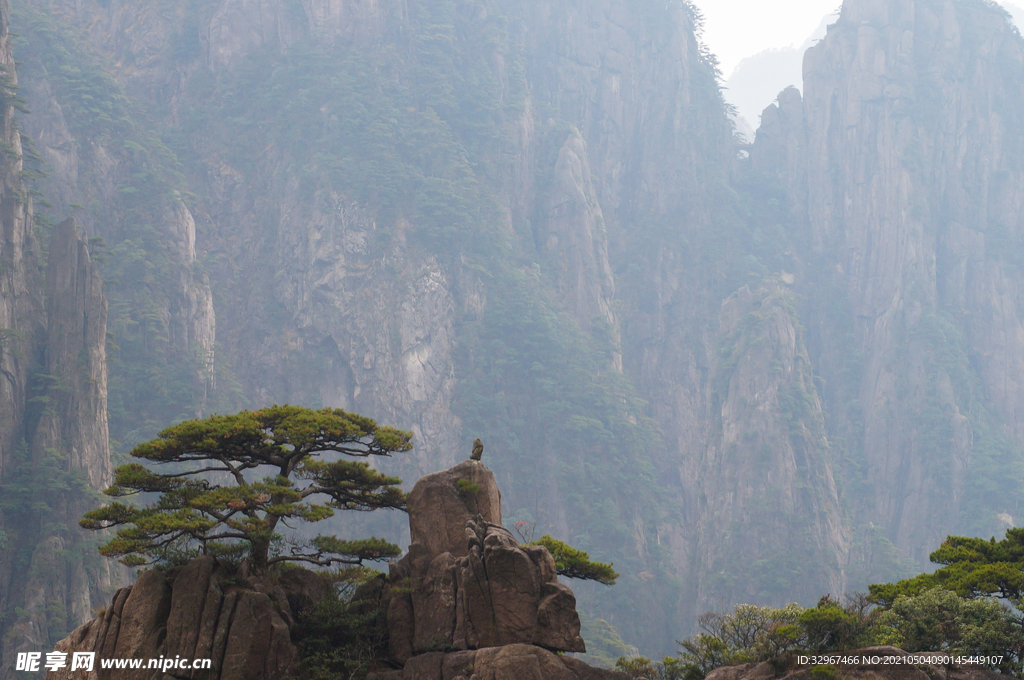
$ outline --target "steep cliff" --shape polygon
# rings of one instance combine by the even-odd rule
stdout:
[[[817,593],[843,592],[849,540],[833,475],[833,461],[810,361],[798,322],[795,297],[783,280],[769,280],[753,290],[747,285],[726,299],[721,307],[721,356],[712,378],[712,405],[708,452],[700,474],[706,481],[706,514],[701,522],[702,572],[710,576],[701,585],[703,602],[725,597],[745,602],[770,600],[780,581],[799,574],[799,582],[788,582],[785,590],[792,599],[809,600]]]
[[[642,2],[452,3],[432,1],[408,3],[219,3],[158,10],[146,3],[36,3],[23,14],[31,82],[34,133],[54,172],[40,190],[70,207],[74,196],[110,196],[107,221],[91,216],[88,230],[112,243],[109,277],[120,279],[125,260],[144,266],[124,273],[146,296],[122,282],[118,337],[133,338],[130,322],[163,319],[155,334],[193,317],[173,312],[173,299],[202,299],[194,284],[169,276],[192,256],[174,256],[177,231],[151,222],[145,239],[130,237],[122,211],[138,216],[133,192],[109,193],[148,167],[154,180],[131,187],[163,196],[176,184],[145,121],[152,117],[171,130],[161,136],[181,164],[217,311],[216,402],[224,407],[287,401],[347,407],[416,432],[415,463],[396,472],[408,477],[444,466],[475,436],[483,436],[506,491],[510,514],[616,561],[624,576],[611,594],[581,588],[581,601],[637,639],[669,652],[679,622],[718,597],[760,596],[765,590],[712,577],[723,556],[715,538],[765,501],[761,462],[751,453],[721,475],[722,434],[710,421],[719,404],[748,398],[738,386],[731,396],[711,389],[719,358],[721,301],[750,281],[747,210],[728,184],[735,149],[711,58],[699,44],[699,13],[687,3]],[[58,77],[48,32],[58,32],[96,79],[111,73],[109,105],[132,122],[133,146],[123,152],[86,120],[72,80]],[[842,540],[834,490],[826,485],[818,502],[783,494],[792,517],[812,509],[808,560]],[[793,462],[787,415],[773,405],[764,422],[764,445]],[[125,423],[188,414],[188,399],[164,400],[179,409],[156,411],[140,396],[121,411]],[[793,463],[779,486],[831,478],[826,445],[808,471]],[[820,579],[808,581],[796,570],[774,578],[776,598],[790,585],[841,584],[838,556]],[[136,383],[146,376],[131,369],[156,355],[143,344],[110,373]],[[781,516],[764,540],[783,546],[795,532]],[[737,490],[746,504],[731,516],[716,505]],[[785,391],[809,381],[802,369],[772,384]],[[116,426],[118,438],[140,435]]]
[[[25,180],[36,176],[25,156],[33,155],[14,120],[15,107],[23,108],[12,51],[7,2],[0,3],[0,63],[3,69],[2,142],[5,152],[0,168],[2,176],[0,262],[0,427],[0,630],[3,659],[14,659],[16,650],[34,650],[51,643],[91,616],[94,604],[106,596],[117,575],[95,555],[94,545],[79,534],[75,522],[90,492],[109,484],[111,467],[107,432],[106,299],[86,242],[71,219],[52,227],[36,216]],[[13,670],[6,667],[0,671],[5,678]]]
[[[3,3],[0,7],[0,62],[3,68],[4,105],[1,110],[4,156],[2,166],[2,220],[3,236],[0,245],[0,366],[3,378],[0,382],[0,403],[7,405],[0,420],[0,475],[9,468],[15,449],[26,436],[25,411],[27,404],[32,366],[44,344],[45,324],[44,292],[41,265],[43,258],[33,230],[33,213],[21,177],[22,140],[14,121],[14,102],[8,100],[16,94],[18,84],[9,31],[9,7]]]
[[[2,110],[4,157],[0,170],[2,174],[0,263],[0,401],[0,482],[7,481],[25,465],[28,457],[27,442],[32,433],[29,415],[32,376],[41,362],[41,351],[46,342],[46,320],[44,286],[41,265],[43,257],[33,230],[33,215],[20,174],[21,169],[22,140],[14,121],[14,101],[5,100]],[[15,605],[22,605],[19,591],[10,586],[15,569],[9,548],[19,540],[11,507],[4,507],[0,519],[0,537],[4,549],[0,551],[0,610],[7,612]],[[9,6],[0,2],[0,61],[3,67],[3,86],[6,99],[10,98],[17,92],[17,80],[9,32]]]
[[[101,257],[111,308],[110,329],[114,335],[110,360],[110,413],[114,439],[127,445],[147,438],[174,419],[199,416],[215,407],[215,316],[210,285],[196,258],[196,224],[187,204],[178,160],[155,131],[143,108],[124,97],[123,89],[75,40],[68,30],[30,6],[21,5],[14,12],[21,31],[18,50],[23,85],[21,93],[31,113],[20,117],[21,130],[33,140],[33,165],[43,173],[32,186],[44,198],[37,210],[43,220],[53,222],[73,214]]]
[[[781,605],[894,577],[918,564],[949,530],[992,534],[1019,512],[1023,327],[1019,312],[1021,45],[1002,13],[979,0],[848,0],[838,21],[805,59],[805,96],[790,88],[766,111],[748,161],[742,157],[719,92],[713,56],[700,43],[700,12],[686,2],[444,0],[143,2],[38,0],[19,10],[24,88],[33,112],[23,118],[51,175],[35,185],[52,203],[45,216],[80,215],[88,235],[105,239],[111,306],[110,423],[122,446],[195,413],[286,402],[345,407],[415,431],[416,455],[392,470],[408,479],[447,466],[479,435],[506,494],[506,519],[525,521],[614,562],[624,577],[612,591],[579,588],[581,608],[606,618],[647,651],[668,652],[699,610],[742,599]],[[41,354],[43,301],[22,296],[16,339]],[[26,372],[9,353],[10,394],[26,391]],[[367,529],[338,524],[341,535]]]
[[[20,444],[5,452],[2,482],[4,539],[8,547],[2,569],[3,657],[12,660],[18,651],[35,651],[52,643],[72,627],[89,619],[97,602],[103,600],[123,574],[95,554],[95,542],[81,535],[76,519],[91,505],[93,494],[111,482],[111,460],[107,433],[106,346],[107,305],[99,275],[73,219],[55,226],[49,234],[45,289],[45,323],[39,363],[33,366],[28,392],[21,403]]]
[[[826,380],[823,390],[830,439],[843,443],[847,497],[862,524],[874,523],[901,552],[920,564],[948,532],[995,534],[1019,514],[1020,491],[1018,473],[1022,440],[1019,424],[1022,342],[1018,265],[1021,237],[1021,129],[1024,47],[1006,12],[982,2],[885,2],[849,0],[823,41],[808,51],[804,64],[804,98],[789,90],[766,112],[752,154],[755,165],[778,175],[788,191],[794,218],[808,234],[800,253],[807,271],[806,286],[831,293],[811,295],[806,317],[812,361]]]
[[[648,2],[636,13],[621,3],[518,6],[510,2],[429,2],[372,5],[261,3],[258,8],[229,2],[157,12],[146,3],[36,3],[24,16],[33,109],[79,116],[72,82],[58,82],[46,33],[65,31],[50,15],[79,28],[68,40],[101,73],[102,57],[89,57],[82,40],[110,59],[110,70],[137,109],[117,108],[136,124],[128,156],[98,130],[69,124],[66,138],[56,115],[38,116],[33,132],[51,165],[79,169],[54,174],[39,188],[68,206],[117,185],[142,163],[162,182],[153,139],[140,133],[150,115],[172,129],[162,137],[181,162],[217,311],[216,400],[223,407],[288,401],[347,407],[415,431],[417,457],[398,474],[408,477],[446,465],[475,435],[483,436],[507,489],[513,515],[633,563],[615,607],[625,612],[642,596],[675,618],[676,599],[640,593],[652,577],[671,588],[671,552],[657,549],[657,523],[675,524],[659,506],[663,488],[655,473],[658,435],[623,370],[623,337],[615,306],[613,246],[632,243],[642,204],[679,205],[680,181],[696,194],[698,172],[692,164],[707,148],[729,149],[729,131],[711,69],[698,48],[691,9]],[[146,240],[128,237],[119,210],[134,210],[130,191],[106,205],[111,219],[90,218],[89,231],[110,243],[110,278],[127,256],[151,264],[148,279],[128,270],[150,299],[112,288],[127,323],[111,325],[120,342],[131,321],[177,318],[168,300],[194,289],[161,275],[189,259],[152,256],[172,251],[174,231],[153,223]],[[145,376],[111,365],[112,384]],[[668,626],[650,622],[666,645],[674,637]],[[659,63],[665,49],[678,56],[669,69]],[[155,414],[139,397],[138,409],[147,423]],[[655,140],[646,126],[671,131]],[[171,182],[150,189],[163,196]],[[138,435],[115,427],[117,438]],[[153,355],[139,351],[133,365]]]

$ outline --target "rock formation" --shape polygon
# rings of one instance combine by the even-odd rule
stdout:
[[[511,533],[501,525],[500,494],[492,474],[481,462],[467,461],[452,468],[420,479],[409,496],[409,510],[412,541],[408,554],[391,566],[391,584],[409,584],[409,592],[395,592],[389,604],[390,647],[393,658],[403,663],[416,654],[453,648],[463,650],[518,644],[531,644],[555,651],[584,652],[586,647],[579,635],[580,625],[572,592],[558,581],[554,560],[542,546],[520,546]]]
[[[996,452],[1024,445],[1021,411],[1024,397],[1024,321],[1018,305],[1022,283],[1014,256],[1024,232],[1024,176],[1016,160],[1024,147],[1020,126],[1024,47],[1007,14],[995,5],[949,1],[848,0],[825,38],[805,54],[803,95],[788,89],[765,112],[750,157],[756,168],[774,175],[785,188],[793,220],[806,244],[802,259],[808,287],[835,291],[827,298],[813,294],[805,315],[811,359],[824,379],[822,392],[830,438],[843,442],[853,464],[844,471],[847,480],[860,478],[864,491],[847,502],[860,507],[858,520],[876,527],[905,554],[922,564],[947,533],[999,534],[1012,513],[1006,492],[993,493]]]
[[[414,541],[404,558],[391,564],[390,575],[369,581],[352,597],[357,606],[386,609],[389,661],[403,669],[378,671],[375,677],[409,680],[487,680],[509,677],[537,680],[621,680],[624,674],[592,668],[581,661],[554,652],[585,652],[572,590],[559,583],[553,558],[543,546],[521,546],[501,524],[500,494],[492,473],[481,462],[469,461],[420,479],[409,498],[409,515]],[[58,652],[92,651],[100,658],[162,658],[212,659],[210,670],[172,671],[171,676],[197,680],[281,680],[298,670],[299,656],[290,636],[296,620],[322,599],[330,586],[313,572],[291,568],[272,577],[256,578],[244,567],[236,571],[205,555],[180,568],[146,570],[134,585],[118,590],[104,611],[56,645]],[[106,671],[97,666],[89,680],[156,680],[170,676],[152,669]],[[47,673],[48,680],[72,679],[82,675],[67,668]],[[449,530],[456,525],[462,526],[461,537]]]
[[[410,493],[408,505],[412,543],[406,556],[391,565],[390,574],[380,596],[387,607],[389,657],[404,667],[402,671],[377,673],[377,679],[430,680],[485,680],[504,677],[544,680],[618,679],[622,674],[591,668],[583,662],[551,652],[586,652],[572,590],[558,582],[555,562],[545,547],[522,545],[501,524],[500,492],[491,471],[478,461],[466,461],[451,468],[421,478]]]
[[[17,651],[35,651],[54,642],[52,636],[90,619],[94,607],[109,594],[115,574],[91,554],[86,560],[76,557],[81,550],[91,552],[75,529],[87,490],[98,490],[110,483],[111,464],[107,427],[106,300],[97,266],[90,255],[87,241],[73,219],[60,222],[40,244],[37,216],[26,183],[28,151],[14,117],[18,81],[9,33],[9,4],[0,1],[0,84],[4,93],[0,115],[0,251],[0,481],[8,506],[0,516],[0,658],[13,659]],[[10,677],[11,667],[0,668],[0,678]]]
[[[492,472],[482,463],[475,461],[466,461],[451,468],[424,476],[415,485],[408,497],[409,524],[412,544],[424,546],[432,557],[447,551],[458,558],[468,554],[466,535],[467,523],[479,516],[485,523],[502,526],[501,495]]]
[[[55,646],[59,652],[92,651],[99,658],[157,659],[163,658],[211,659],[211,669],[172,671],[172,676],[196,680],[279,680],[296,671],[298,653],[289,636],[295,617],[324,594],[329,585],[313,573],[297,569],[286,573],[272,586],[257,578],[244,578],[218,564],[212,557],[199,557],[183,567],[145,572],[132,586],[119,589],[101,615],[82,626]],[[102,670],[97,662],[88,680],[147,680],[170,677],[158,669]],[[84,673],[67,668],[47,673],[48,680],[82,678]]]
[[[813,592],[842,591],[841,576],[849,539],[844,525],[824,419],[796,310],[794,293],[783,278],[770,278],[755,286],[745,286],[722,302],[719,360],[712,378],[714,419],[702,475],[716,480],[707,486],[707,514],[701,528],[705,566],[708,573],[722,572],[729,564],[741,581],[730,586],[737,601],[757,601],[764,585],[785,568],[803,573],[802,584],[791,588],[794,597],[810,597]],[[706,601],[725,596],[713,583],[701,583],[701,598]],[[751,514],[749,507],[765,507],[766,512]],[[778,537],[789,533],[791,537],[780,544]]]
[[[629,570],[614,618],[625,639],[666,654],[700,611],[730,601],[805,602],[925,567],[926,556],[949,531],[997,534],[1024,504],[1018,470],[1024,444],[1024,260],[1022,47],[997,7],[953,0],[846,0],[841,16],[806,57],[804,95],[787,88],[765,114],[748,162],[741,159],[692,5],[658,0],[399,2],[210,0],[199,13],[184,1],[29,0],[21,5],[69,27],[67,49],[80,38],[106,58],[93,64],[96,81],[67,83],[41,62],[55,55],[25,21],[23,93],[33,113],[22,120],[53,173],[39,186],[60,210],[78,203],[87,232],[126,245],[125,261],[166,264],[145,308],[178,358],[204,357],[190,377],[208,376],[215,335],[228,408],[290,402],[342,407],[415,431],[416,451],[396,474],[408,478],[452,464],[472,433],[486,439],[512,514],[530,516],[561,536],[585,536]],[[38,254],[17,162],[4,165],[0,266],[0,405],[0,416],[23,424],[29,377],[47,343]],[[133,120],[136,130],[150,126],[186,160],[156,181],[160,210],[138,210],[136,177],[152,177],[135,146],[121,144],[77,96],[108,76],[148,113]],[[441,591],[458,593],[458,560],[473,560],[463,521],[484,515],[473,531],[485,568],[488,544],[506,546],[499,521],[475,507],[445,528],[443,545],[424,547],[422,567]],[[0,421],[0,471],[8,466],[22,434]],[[7,107],[1,141],[23,154]],[[450,639],[469,643],[455,604]],[[138,321],[143,304],[124,293],[130,322]],[[582,368],[569,379],[557,369],[578,360]],[[14,64],[4,32],[0,60]],[[136,221],[152,228],[135,241]],[[473,636],[499,635],[473,624]]]
[[[7,480],[33,487],[27,491],[52,514],[45,518],[26,513],[18,515],[18,523],[6,526],[10,542],[27,558],[14,573],[4,574],[3,582],[12,598],[3,604],[17,609],[1,651],[6,659],[18,651],[33,651],[54,641],[49,633],[81,624],[91,618],[94,609],[109,593],[119,569],[91,554],[85,559],[70,557],[79,551],[93,551],[89,541],[73,529],[82,513],[90,508],[84,489],[105,489],[112,480],[106,413],[106,330],[107,304],[97,270],[73,218],[54,226],[50,236],[46,283],[46,342],[39,371],[47,377],[34,397],[46,404],[26,441],[28,457],[17,461],[20,469],[7,471]],[[67,488],[50,489],[39,477],[39,471],[66,484]],[[78,479],[85,488],[80,490],[72,480]],[[26,490],[14,491],[24,499]]]
[[[160,164],[158,148],[142,148],[139,142],[150,144],[136,130],[116,128],[82,139],[83,112],[60,105],[46,59],[33,58],[18,68],[29,74],[21,93],[34,112],[20,119],[21,130],[33,140],[33,149],[47,174],[34,185],[47,199],[47,215],[62,217],[74,213],[80,228],[86,233],[103,239],[108,249],[131,248],[145,241],[144,256],[136,250],[136,267],[115,271],[118,281],[108,290],[120,312],[112,316],[111,329],[123,353],[131,351],[131,340],[139,327],[160,337],[159,343],[147,338],[149,364],[154,367],[164,361],[183,367],[193,399],[183,406],[190,415],[200,416],[209,390],[212,386],[216,322],[210,285],[206,274],[197,266],[196,223],[170,173],[151,167]],[[95,91],[92,96],[108,100],[117,98],[117,91]],[[114,432],[118,439],[139,426],[134,422]],[[166,383],[179,377],[165,374],[160,378]],[[141,311],[142,300],[149,311]]]

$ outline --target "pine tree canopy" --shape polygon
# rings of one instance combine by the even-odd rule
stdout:
[[[548,549],[555,561],[557,574],[570,578],[596,581],[606,585],[614,585],[619,575],[613,568],[613,564],[593,561],[589,558],[589,554],[573,547],[548,535],[544,535],[541,539],[535,541],[535,545],[541,545]]]
[[[85,514],[79,525],[94,530],[117,527],[115,537],[100,547],[100,552],[132,567],[241,546],[254,569],[261,570],[276,562],[293,561],[325,566],[337,563],[352,564],[398,556],[399,547],[377,538],[349,541],[322,535],[304,541],[278,534],[279,524],[291,528],[296,521],[317,522],[333,516],[336,509],[368,511],[380,508],[405,509],[405,495],[398,486],[402,480],[378,472],[367,463],[329,454],[366,458],[411,450],[411,433],[376,424],[372,419],[338,409],[315,409],[276,405],[269,408],[184,422],[161,431],[157,438],[133,448],[131,456],[170,469],[162,473],[136,462],[117,468],[113,485],[103,493],[114,498],[160,494],[149,504],[114,502]]]
[[[948,536],[938,549],[930,555],[930,561],[943,566],[931,573],[926,573],[892,584],[869,585],[871,600],[885,607],[889,606],[901,595],[916,596],[936,587],[953,591],[963,597],[995,596],[1006,599],[1019,608],[1024,597],[1024,528],[1008,529],[1003,540]]]

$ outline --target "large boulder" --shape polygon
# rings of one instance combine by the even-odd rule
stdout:
[[[500,494],[491,471],[480,462],[471,460],[421,478],[409,495],[408,508],[412,543],[406,556],[391,565],[387,600],[390,657],[394,663],[407,664],[414,656],[452,649],[471,650],[518,644],[535,645],[552,651],[585,652],[573,591],[558,582],[555,561],[543,546],[522,546],[501,523]]]
[[[424,476],[415,485],[408,498],[407,505],[412,543],[424,546],[433,557],[447,551],[456,557],[465,556],[468,552],[464,533],[467,521],[479,515],[487,522],[497,525],[502,524],[500,492],[492,472],[479,461],[467,460],[448,469]]]
[[[96,652],[95,670],[87,675],[66,668],[46,673],[49,680],[159,680],[166,676],[159,669],[100,669],[98,659],[109,658],[155,659],[162,658],[211,659],[211,669],[174,670],[174,677],[190,680],[280,680],[297,672],[298,653],[289,634],[293,621],[324,595],[328,586],[311,572],[286,571],[280,584],[240,576],[211,557],[201,557],[178,569],[145,571],[133,586],[119,590],[103,614],[75,630],[54,648],[64,652]]]
[[[585,644],[580,635],[580,622],[571,589],[558,582],[554,561],[546,549],[539,546],[521,546],[506,528],[485,521],[479,515],[476,520],[469,520],[465,529],[466,555],[456,559],[449,551],[433,556],[421,544],[413,544],[408,554],[392,566],[390,583],[392,587],[388,610],[389,644],[392,660],[404,664],[414,655],[450,649],[469,650],[515,644],[532,644],[552,651],[585,652]]]

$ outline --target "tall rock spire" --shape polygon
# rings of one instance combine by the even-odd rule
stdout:
[[[111,466],[106,413],[107,388],[106,333],[107,303],[103,293],[101,279],[73,219],[68,219],[53,228],[49,241],[45,302],[46,322],[44,352],[33,380],[32,400],[43,407],[24,409],[36,422],[31,435],[24,440],[28,455],[17,460],[18,469],[8,470],[5,483],[11,486],[29,485],[27,490],[13,490],[8,493],[34,495],[33,509],[9,518],[4,529],[16,548],[10,571],[2,576],[7,595],[6,608],[18,610],[3,638],[2,658],[14,659],[19,651],[47,651],[55,641],[51,636],[90,620],[96,605],[106,596],[121,572],[104,560],[92,557],[92,545],[80,532],[76,522],[89,505],[86,489],[101,490],[111,483]],[[5,679],[12,669],[3,668],[0,673]]]

